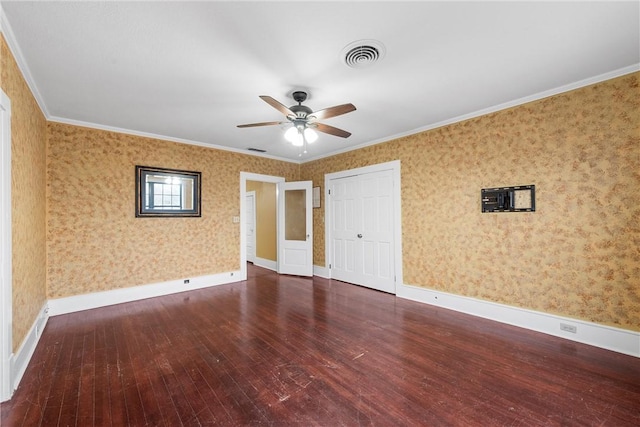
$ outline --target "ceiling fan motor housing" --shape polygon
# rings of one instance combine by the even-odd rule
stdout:
[[[300,103],[304,102],[307,98],[307,93],[303,91],[294,91],[292,94],[293,99],[297,102]]]
[[[305,119],[303,118],[305,118],[312,113],[312,111],[309,107],[302,105],[295,105],[290,107],[290,110],[295,113],[297,118]]]
[[[292,93],[293,99],[299,104],[292,106],[289,109],[294,113],[298,119],[304,119],[313,112],[309,107],[302,105],[302,104],[307,98],[307,93],[303,91],[296,91]]]

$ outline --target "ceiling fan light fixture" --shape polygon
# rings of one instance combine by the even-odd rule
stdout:
[[[296,126],[293,126],[286,131],[284,135],[285,139],[291,143],[295,146],[302,146],[303,144],[303,135],[300,131]]]
[[[309,143],[311,143],[315,142],[318,138],[318,136],[317,132],[312,129],[307,127],[303,132],[305,140]]]

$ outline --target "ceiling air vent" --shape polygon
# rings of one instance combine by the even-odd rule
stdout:
[[[267,151],[263,149],[253,148],[248,148],[249,151],[260,152],[260,153],[264,153]]]
[[[384,45],[380,42],[375,40],[360,40],[347,45],[342,51],[344,63],[351,68],[363,68],[371,66],[384,57],[385,53]]]

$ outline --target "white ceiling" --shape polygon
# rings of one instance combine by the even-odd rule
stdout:
[[[304,162],[357,147],[377,143],[638,70],[640,61],[640,2],[397,2],[278,1],[140,2],[2,2],[2,29],[48,119],[245,151],[250,147],[265,149],[270,156]],[[257,97],[267,94],[290,107],[292,91],[302,89],[311,93],[306,105],[315,110],[350,102],[358,108],[355,112],[321,121],[353,133],[348,139],[322,134],[301,159],[299,150],[284,141],[281,126],[238,129],[237,124],[282,120],[282,114]],[[387,50],[383,59],[367,68],[349,68],[343,62],[342,49],[351,43],[365,38],[382,42]]]

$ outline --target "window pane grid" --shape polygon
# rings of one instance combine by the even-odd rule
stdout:
[[[148,183],[148,188],[145,196],[145,208],[150,209],[177,210],[183,210],[182,195],[182,185],[177,184],[156,183]]]

